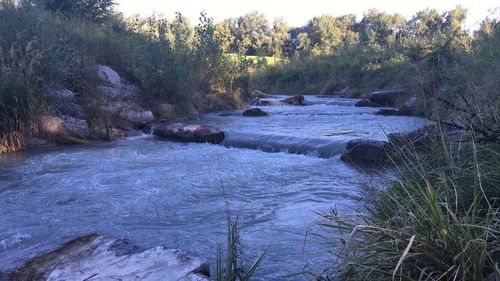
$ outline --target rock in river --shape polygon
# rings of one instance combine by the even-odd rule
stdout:
[[[355,106],[358,107],[381,107],[381,105],[374,102],[368,99],[362,99],[362,100],[356,103]]]
[[[377,91],[370,94],[369,99],[371,101],[377,104],[384,106],[397,106],[400,102],[404,102],[408,95],[407,91],[403,89],[395,89],[391,90],[387,90]]]
[[[282,102],[293,105],[305,105],[305,100],[304,96],[300,95],[296,95],[298,96],[294,96],[287,98]]]
[[[377,115],[390,116],[397,116],[402,115],[400,111],[396,109],[381,109],[377,112],[376,113]]]
[[[249,117],[257,117],[268,116],[268,113],[267,113],[259,108],[250,108],[252,109],[245,110],[242,114],[242,116]]]
[[[343,161],[350,162],[360,166],[381,166],[389,162],[389,158],[387,154],[389,147],[389,143],[384,141],[380,141],[367,139],[355,139],[348,142],[346,146],[346,151],[342,154],[341,158]]]
[[[218,144],[223,141],[225,136],[223,132],[218,129],[212,127],[201,125],[187,125],[180,123],[176,123],[174,124],[162,124],[156,127],[153,131],[154,135],[180,141],[187,142],[209,143]]]
[[[94,234],[72,240],[56,250],[34,258],[21,267],[11,272],[6,273],[4,277],[5,281],[72,280],[165,280],[202,281],[209,280],[209,265],[199,258],[190,255],[182,250],[168,249],[162,246],[144,250],[124,240],[109,238]]]

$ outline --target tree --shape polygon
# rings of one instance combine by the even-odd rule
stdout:
[[[224,21],[219,23],[215,24],[214,36],[220,41],[221,47],[223,51],[227,53],[231,51],[231,48],[234,43],[235,39],[231,31],[230,21]]]
[[[308,35],[308,33],[304,32],[302,32],[298,34],[296,40],[296,49],[300,51],[302,53],[306,53],[310,51],[311,47],[311,41]]]
[[[354,14],[351,14],[342,16],[336,18],[336,25],[341,31],[341,42],[342,40],[344,46],[351,46],[357,44],[359,41],[359,34],[355,31],[356,21],[356,17]]]
[[[271,40],[270,47],[270,54],[276,57],[281,57],[287,52],[287,48],[291,37],[289,31],[289,27],[282,17],[275,19],[273,24]]]
[[[73,0],[45,0],[45,8],[49,10],[63,14],[69,17],[79,17],[94,23],[103,23],[105,19],[109,16],[113,9],[116,3],[112,0],[81,0],[77,1]]]
[[[308,35],[315,52],[318,54],[331,54],[334,48],[340,45],[341,41],[341,36],[340,32],[336,27],[335,23],[335,19],[333,16],[323,15],[325,16],[315,17],[310,21],[308,25],[309,33]]]
[[[213,79],[217,76],[218,64],[222,61],[223,57],[221,42],[215,35],[215,26],[212,18],[209,18],[205,12],[202,12],[199,19],[200,23],[195,27],[196,35],[196,58],[197,69],[199,73],[199,78],[198,76],[200,87],[205,91],[210,89],[210,85]]]
[[[243,16],[238,19],[238,32],[237,37],[238,53],[244,53],[248,55],[255,55],[260,52],[265,51],[269,44],[269,25],[267,20],[263,14],[258,12],[252,12]]]
[[[360,35],[360,39],[363,44],[371,48],[383,48],[393,46],[398,40],[400,38],[406,27],[406,21],[404,17],[398,14],[391,15],[384,12],[380,12],[375,9],[370,9],[364,16],[360,23],[358,25],[358,30]]]
[[[433,9],[425,9],[427,10],[420,11],[409,21],[408,26],[410,31],[412,35],[418,39],[421,38],[433,37],[434,36],[442,31],[443,21],[437,10]]]
[[[355,30],[356,19],[354,15],[347,15],[339,17],[335,17],[326,15],[313,18],[308,24],[306,28],[313,48],[314,48],[314,53],[322,55],[329,55],[338,52],[343,47],[355,44],[358,42],[358,35]]]

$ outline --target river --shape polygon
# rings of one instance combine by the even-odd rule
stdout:
[[[356,138],[386,139],[386,133],[412,130],[425,125],[427,120],[413,117],[375,115],[377,109],[354,107],[355,99],[330,98],[306,96],[309,106],[280,105],[260,107],[271,115],[267,117],[241,117],[241,110],[208,114],[193,122],[214,126],[226,131],[226,139],[221,145],[178,143],[147,136],[85,146],[72,146],[0,155],[0,272],[20,265],[29,258],[79,235],[94,232],[121,238],[126,238],[143,247],[151,247],[162,244],[172,248],[183,248],[209,261],[213,266],[217,243],[225,243],[226,225],[224,207],[224,196],[228,198],[232,210],[239,211],[244,250],[251,260],[257,254],[268,251],[257,273],[258,280],[303,280],[309,276],[288,276],[306,270],[319,271],[334,260],[326,251],[330,250],[330,241],[320,238],[324,233],[316,224],[318,217],[317,212],[326,212],[334,207],[341,211],[357,208],[362,188],[369,178],[365,173],[341,161],[339,157],[347,141]]]

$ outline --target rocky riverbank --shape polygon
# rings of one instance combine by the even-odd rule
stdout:
[[[0,280],[9,281],[85,280],[143,280],[202,281],[209,280],[210,272],[209,265],[201,259],[181,250],[171,249],[161,246],[149,249],[142,249],[126,240],[106,237],[95,234],[91,234],[77,238],[66,243],[56,250],[35,257],[19,268],[0,276]]]
[[[169,122],[181,119],[197,117],[201,114],[211,111],[233,109],[237,107],[236,102],[227,96],[212,94],[206,95],[195,95],[181,105],[160,102],[150,99],[137,87],[127,81],[111,68],[103,65],[97,65],[95,84],[91,87],[95,90],[83,94],[77,93],[65,88],[52,90],[43,98],[47,101],[48,109],[36,119],[37,133],[26,140],[26,148],[34,148],[62,144],[74,144],[87,143],[98,140],[113,140],[125,137],[136,136],[151,132],[151,124],[159,122]]]

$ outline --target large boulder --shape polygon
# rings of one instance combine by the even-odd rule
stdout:
[[[268,116],[268,113],[267,113],[259,108],[252,108],[245,110],[242,114],[242,116],[249,117],[257,117]]]
[[[56,111],[62,115],[66,115],[74,117],[80,119],[85,119],[86,117],[85,111],[81,105],[75,102],[75,98],[79,95],[71,91],[63,88],[64,89],[53,90],[49,91],[45,97],[50,106]]]
[[[84,119],[86,118],[86,114],[82,106],[73,102],[61,100],[52,103],[53,108],[63,115],[66,115],[80,119]]]
[[[225,136],[224,132],[212,127],[201,125],[187,125],[180,123],[173,124],[162,124],[153,129],[153,134],[157,136],[179,141],[186,142],[209,143],[218,144],[223,141]]]
[[[305,105],[305,100],[304,96],[300,95],[295,95],[297,96],[293,96],[285,99],[282,101],[287,104],[296,105]]]
[[[127,121],[137,125],[140,125],[152,122],[154,119],[153,113],[149,110],[146,110],[140,107],[136,106],[130,106],[123,108],[119,114],[119,117]]]
[[[341,155],[341,159],[344,161],[353,163],[359,166],[366,167],[372,167],[381,166],[389,162],[389,158],[387,154],[389,147],[389,143],[384,141],[380,141],[367,139],[354,139],[347,143],[345,152]]]
[[[105,280],[158,280],[175,281],[179,280],[186,281],[209,281],[209,265],[201,259],[193,256],[182,250],[171,249],[161,246],[145,250],[124,240],[109,238],[94,234],[92,234],[69,241],[61,247],[53,251],[34,258],[18,269],[5,274],[4,280],[11,281],[45,280],[49,281],[64,280],[86,280],[90,281]]]
[[[396,89],[392,90],[389,90],[377,91],[370,94],[369,99],[371,101],[377,104],[379,104],[383,106],[396,106],[400,103],[404,101],[408,97],[408,93],[406,90],[402,89]]]
[[[39,120],[39,132],[43,135],[56,141],[60,143],[80,143],[82,139],[89,138],[90,132],[86,121],[81,119],[74,118],[69,116],[58,117],[54,116],[42,116]]]
[[[355,107],[381,107],[381,105],[371,101],[372,100],[366,99],[362,99],[362,100],[357,102],[355,105]]]
[[[108,86],[115,87],[117,87],[122,84],[122,80],[118,73],[116,71],[109,67],[104,65],[97,65],[97,74],[100,79]]]
[[[116,87],[106,86],[98,86],[97,88],[98,92],[100,95],[101,99],[103,99],[107,101],[112,100],[130,100],[137,99],[138,97],[139,89],[136,87],[132,85],[126,85],[122,84]]]

